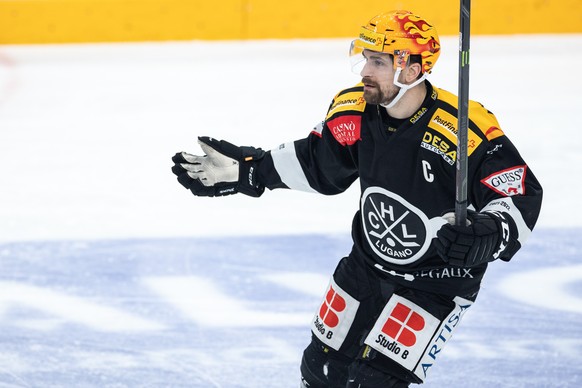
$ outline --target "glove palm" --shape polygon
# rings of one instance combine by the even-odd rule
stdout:
[[[187,171],[189,177],[200,180],[203,185],[208,186],[212,186],[221,182],[238,182],[239,178],[239,164],[237,160],[228,157],[218,152],[211,147],[200,141],[198,142],[205,155],[201,156],[193,155],[183,152],[179,154],[183,159],[177,161],[183,169]]]
[[[264,151],[251,147],[238,147],[225,141],[220,141],[207,137],[200,137],[198,141],[205,155],[201,156],[194,155],[184,152],[177,153],[172,159],[175,164],[172,169],[181,184],[197,196],[223,196],[240,192],[252,196],[259,197],[264,191],[264,187],[256,182],[255,172],[258,162],[264,155]]]

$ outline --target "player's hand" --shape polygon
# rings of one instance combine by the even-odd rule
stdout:
[[[249,196],[258,197],[264,192],[264,187],[256,181],[256,177],[258,161],[266,154],[263,150],[251,147],[239,147],[225,141],[221,141],[208,137],[199,137],[198,141],[205,155],[198,156],[183,152],[178,153],[171,159],[175,163],[171,170],[178,177],[178,181],[195,195],[200,196],[221,196],[233,194],[240,192]]]
[[[498,212],[488,212],[478,213],[471,210],[467,210],[467,226],[454,226],[454,218],[449,213],[442,216],[450,222],[444,225],[437,233],[437,238],[434,242],[438,254],[443,260],[453,266],[466,267],[471,267],[497,259],[508,245],[509,241],[509,224],[503,215]]]

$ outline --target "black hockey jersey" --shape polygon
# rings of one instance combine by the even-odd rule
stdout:
[[[469,270],[449,267],[436,253],[432,243],[438,229],[444,224],[443,214],[455,207],[456,156],[457,148],[457,97],[426,82],[427,96],[415,115],[401,122],[392,121],[383,107],[364,102],[362,84],[339,92],[332,101],[324,121],[315,127],[308,137],[279,147],[267,153],[259,168],[259,180],[269,188],[288,188],[331,195],[343,192],[358,178],[361,186],[360,207],[354,218],[352,233],[354,245],[352,253],[380,271],[384,271],[412,287],[447,293],[468,292],[477,287],[487,264]],[[542,188],[524,160],[501,129],[494,115],[477,102],[471,101],[469,105],[468,156],[468,195],[469,207],[478,211],[500,211],[510,220],[510,243],[499,258],[508,261],[522,245],[535,225],[541,206]],[[470,278],[476,281],[439,285],[446,278]]]

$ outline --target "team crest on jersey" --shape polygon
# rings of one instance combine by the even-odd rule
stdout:
[[[340,116],[328,121],[327,125],[335,139],[342,145],[352,145],[361,139],[361,116],[357,115],[347,115],[345,116]]]
[[[436,232],[445,221],[440,217],[430,219],[420,210],[398,195],[379,187],[370,187],[365,190],[361,200],[361,210],[363,229],[370,247],[378,257],[387,262],[395,264],[410,264],[421,258],[428,249],[432,239],[436,234]]]
[[[525,179],[527,166],[523,165],[521,166],[517,166],[497,172],[481,180],[481,183],[498,193],[505,196],[521,195],[525,194]]]

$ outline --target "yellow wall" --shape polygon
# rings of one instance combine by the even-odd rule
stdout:
[[[458,31],[459,0],[411,0],[407,1],[373,0],[362,2],[350,0],[125,0],[0,0],[0,43],[45,43],[178,40],[207,39],[249,39],[350,37],[356,34],[359,26],[378,13],[399,8],[410,9],[433,23],[441,35],[456,35]],[[582,0],[472,0],[472,34],[553,33],[582,33]]]

